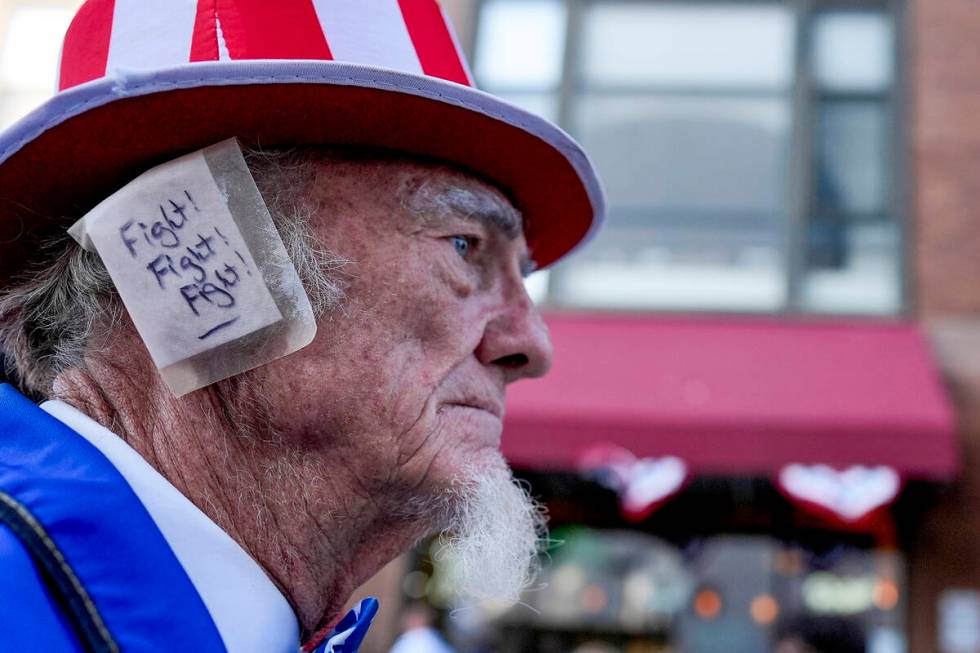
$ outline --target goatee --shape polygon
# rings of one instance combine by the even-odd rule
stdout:
[[[492,466],[468,470],[454,484],[448,497],[449,525],[439,539],[435,559],[444,568],[451,590],[461,605],[481,604],[491,602],[495,604],[514,604],[532,583],[538,570],[538,558],[546,531],[545,511],[514,478],[502,457]]]

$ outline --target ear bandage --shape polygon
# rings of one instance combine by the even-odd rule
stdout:
[[[68,230],[85,249],[99,253],[144,343],[167,385],[179,396],[295,352],[312,341],[317,329],[310,301],[234,138],[150,169],[98,205]]]

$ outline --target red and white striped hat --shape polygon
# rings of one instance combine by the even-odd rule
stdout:
[[[505,190],[525,216],[527,241],[539,266],[552,263],[595,234],[604,214],[604,198],[595,171],[580,147],[557,126],[475,88],[446,18],[436,0],[86,0],[73,21],[63,43],[58,94],[0,136],[0,283],[22,268],[25,256],[39,236],[61,229],[144,170],[156,164],[232,136],[265,146],[304,144],[344,144],[393,149],[446,161],[476,172]]]

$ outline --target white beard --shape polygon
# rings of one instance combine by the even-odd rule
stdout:
[[[465,605],[475,603],[512,604],[518,602],[521,594],[533,581],[538,569],[538,554],[547,528],[544,509],[531,498],[525,488],[515,482],[509,468],[501,457],[498,464],[469,470],[452,488],[449,499],[450,525],[439,539],[436,560],[445,566],[449,583],[458,600]]]

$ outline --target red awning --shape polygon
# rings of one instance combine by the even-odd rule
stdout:
[[[908,323],[795,321],[766,319],[709,319],[553,315],[547,318],[555,348],[554,370],[545,379],[519,382],[509,390],[503,449],[513,465],[541,469],[573,469],[580,450],[597,442],[614,442],[641,456],[678,455],[698,474],[765,475],[788,463],[823,463],[834,466],[861,464],[890,465],[907,477],[941,479],[955,475],[959,463],[955,418],[919,327]]]

